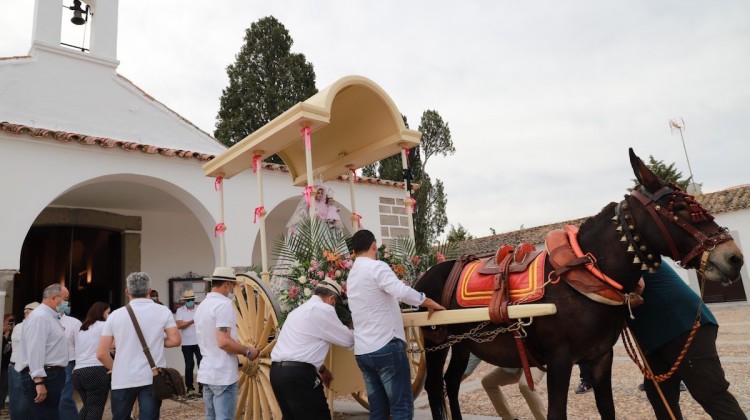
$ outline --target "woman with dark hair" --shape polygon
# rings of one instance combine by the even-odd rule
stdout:
[[[79,419],[84,420],[102,418],[106,402],[109,394],[111,378],[107,370],[97,358],[96,353],[102,331],[110,311],[110,305],[103,302],[96,302],[89,309],[80,329],[75,336],[76,362],[72,377],[74,387],[81,397],[84,406],[79,413]]]

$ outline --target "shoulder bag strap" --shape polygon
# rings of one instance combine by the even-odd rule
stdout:
[[[126,307],[132,321],[141,344],[144,352],[152,369],[156,369],[156,366],[152,356],[149,348],[146,343],[141,329],[130,304],[129,303]]]

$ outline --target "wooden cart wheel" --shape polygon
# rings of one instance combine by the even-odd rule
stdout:
[[[412,396],[415,400],[423,389],[425,380],[426,360],[425,356],[424,341],[420,327],[406,327],[405,332],[407,353],[407,357],[410,365],[411,375]],[[366,391],[362,392],[352,393],[352,396],[365,408],[369,410],[369,404]]]
[[[282,415],[271,386],[270,380],[271,352],[276,344],[279,330],[278,317],[281,312],[278,304],[270,292],[270,288],[253,273],[237,274],[237,283],[235,287],[235,312],[237,316],[237,323],[238,341],[244,345],[252,345],[260,351],[259,357],[251,361],[240,354],[239,383],[239,391],[236,415],[236,419],[281,419]]]

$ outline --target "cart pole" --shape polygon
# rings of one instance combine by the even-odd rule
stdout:
[[[411,192],[408,187],[410,183],[404,178],[404,188],[405,192],[404,207],[407,213],[408,225],[410,238],[414,243],[415,239],[413,221],[413,213],[415,204],[415,200],[411,196]],[[406,174],[408,170],[408,150],[405,143],[400,143],[401,148],[402,168]]]
[[[304,138],[305,146],[306,167],[307,185],[307,197],[314,196],[315,192],[314,189],[313,168],[312,164],[311,143],[311,126],[304,125],[301,131]],[[314,200],[308,200],[308,207],[311,226],[311,231],[314,231],[314,225],[316,222],[316,210]]]
[[[356,177],[356,169],[351,165],[347,165],[349,172],[348,177],[350,194],[351,208],[352,215],[351,216],[351,220],[352,228],[355,232],[361,229],[361,217],[356,211],[356,201],[354,188],[354,184]]]
[[[270,275],[268,269],[268,259],[266,235],[266,228],[265,221],[267,212],[265,211],[264,204],[264,188],[262,172],[262,159],[263,151],[257,150],[253,152],[253,171],[256,172],[256,179],[257,179],[259,206],[255,208],[254,222],[260,221],[261,262],[262,271],[261,276],[262,281],[267,285],[270,285]]]

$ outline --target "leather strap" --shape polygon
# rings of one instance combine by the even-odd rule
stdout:
[[[477,257],[473,255],[463,255],[458,259],[456,260],[446,282],[441,299],[441,305],[446,308],[449,308],[451,303],[452,297],[456,290],[460,276],[466,263],[477,259]]]
[[[514,336],[517,348],[527,382],[527,384],[532,392],[535,390],[535,384],[533,378],[531,374],[529,363],[525,346],[524,338],[519,331],[514,331]]]
[[[151,369],[155,369],[156,367],[155,363],[146,342],[138,322],[136,318],[132,308],[129,303],[126,307],[132,321],[141,344],[143,349],[143,351],[147,358],[150,365]]]

